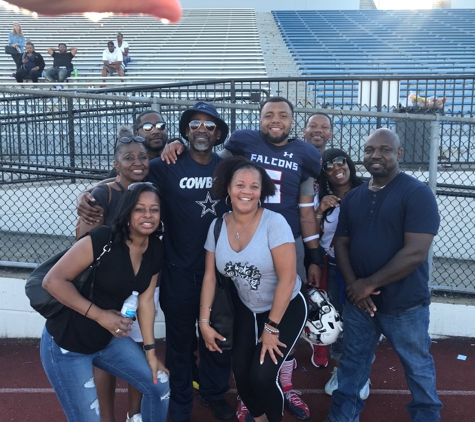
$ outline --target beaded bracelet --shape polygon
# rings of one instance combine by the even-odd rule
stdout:
[[[270,328],[267,324],[264,324],[264,330],[270,334],[273,335],[277,335],[277,337],[280,333],[280,331],[278,330],[274,330]]]
[[[198,320],[199,325],[201,323],[206,323],[210,324],[210,320],[208,319],[202,319]]]

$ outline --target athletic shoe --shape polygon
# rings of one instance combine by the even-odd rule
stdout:
[[[338,384],[337,373],[338,368],[334,367],[332,371],[332,374],[330,379],[326,384],[324,388],[325,393],[331,396],[333,392],[334,391],[338,388]]]
[[[128,412],[127,415],[126,422],[142,422],[142,418],[140,413],[136,414],[131,417],[130,418]]]
[[[332,371],[332,375],[330,379],[326,384],[324,389],[326,394],[330,395],[331,396],[334,390],[338,389],[337,369],[339,368],[335,367]],[[363,387],[360,391],[360,398],[365,401],[368,397],[370,393],[370,380],[369,378]]]
[[[369,396],[370,392],[370,380],[369,378],[363,387],[360,391],[360,397],[362,400],[366,400]]]
[[[319,346],[312,344],[310,344],[312,351],[311,362],[314,366],[318,368],[323,367],[323,368],[327,367],[328,363],[327,350],[327,346]]]
[[[213,412],[214,416],[218,419],[223,420],[227,420],[233,418],[235,415],[235,411],[232,407],[225,399],[215,400],[207,400],[200,396],[198,396],[198,399],[201,404],[206,407],[210,407]]]
[[[297,390],[290,390],[284,393],[284,402],[294,416],[295,416],[299,419],[304,420],[308,419],[310,415],[309,409],[306,403],[300,399],[301,392]]]
[[[16,77],[16,73],[11,73],[10,76],[11,77],[15,78]]]
[[[253,422],[254,420],[249,411],[238,395],[238,397],[239,403],[236,412],[236,416],[238,420],[238,422]]]

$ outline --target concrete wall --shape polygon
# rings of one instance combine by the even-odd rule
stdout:
[[[0,278],[0,338],[39,338],[46,320],[30,308],[28,300],[24,292],[25,280],[16,278]],[[431,322],[429,331],[432,336],[437,337],[450,336],[473,337],[475,333],[475,306],[468,301],[450,302],[445,301],[431,303]],[[155,338],[161,338],[165,336],[164,316],[160,310],[155,323]]]
[[[360,6],[360,0],[334,0],[330,2],[323,0],[295,0],[291,2],[282,0],[265,1],[245,0],[225,2],[221,0],[201,0],[198,5],[195,0],[181,0],[181,4],[183,9],[190,8],[194,9],[207,8],[251,8],[258,12],[269,12],[273,10],[359,10]]]

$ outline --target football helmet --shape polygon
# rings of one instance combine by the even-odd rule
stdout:
[[[342,335],[343,329],[343,323],[338,312],[330,302],[325,292],[314,288],[308,291],[308,317],[304,329],[301,336],[310,343],[321,346],[324,345],[329,345],[335,342]]]

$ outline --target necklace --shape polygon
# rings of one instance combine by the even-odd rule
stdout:
[[[371,178],[370,183],[370,184],[372,188],[379,189],[379,190],[385,188],[386,186],[387,185],[379,186],[381,187],[375,186],[374,187],[373,178]]]
[[[258,207],[254,215],[251,219],[240,231],[241,232],[247,228],[254,219],[259,209]],[[239,239],[240,235],[239,236],[239,231],[237,231],[234,238]],[[233,218],[235,226],[236,228],[236,221],[233,215]]]

